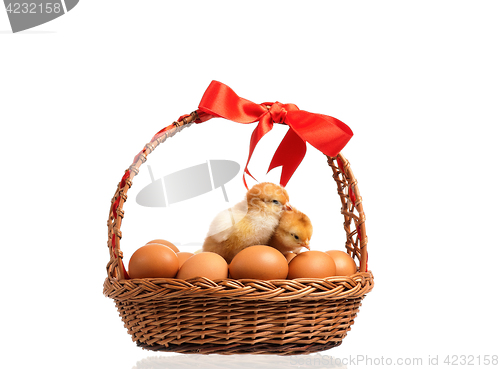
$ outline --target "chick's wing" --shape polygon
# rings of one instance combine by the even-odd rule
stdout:
[[[233,226],[241,220],[246,214],[248,210],[246,199],[237,204],[231,208],[222,211],[216,215],[211,224],[208,232],[207,237],[211,236],[214,240],[218,242],[222,242],[228,239],[233,230]]]

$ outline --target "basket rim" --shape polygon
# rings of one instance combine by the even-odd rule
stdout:
[[[374,281],[372,271],[358,272],[350,276],[336,276],[324,278],[305,278],[268,280],[246,279],[242,280],[229,278],[213,280],[203,277],[197,277],[186,280],[174,278],[151,278],[119,279],[115,277],[105,279],[103,294],[117,301],[135,302],[158,301],[181,297],[226,298],[233,300],[253,300],[280,301],[300,299],[305,300],[318,300],[322,299],[335,300],[342,300],[363,297],[373,289]]]

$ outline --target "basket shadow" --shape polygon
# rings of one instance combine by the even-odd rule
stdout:
[[[222,369],[246,368],[271,369],[282,369],[294,367],[307,368],[332,367],[340,369],[348,369],[342,364],[341,360],[329,355],[321,354],[315,354],[306,356],[296,355],[291,356],[257,355],[187,355],[183,354],[172,356],[151,356],[137,362],[133,369],[185,369],[200,368],[209,369],[213,368]]]

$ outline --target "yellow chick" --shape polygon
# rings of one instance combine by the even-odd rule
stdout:
[[[214,219],[211,224],[202,249],[205,252],[214,252],[222,256],[229,264],[237,253],[247,247],[255,245],[268,245],[270,239],[279,223],[280,216],[285,209],[290,209],[288,193],[283,187],[269,182],[264,182],[253,186],[247,193],[245,199],[231,208],[219,213]]]
[[[294,208],[290,210],[284,211],[282,215],[278,226],[270,241],[269,246],[273,247],[285,254],[289,252],[298,253],[303,246],[309,250],[309,244],[312,234],[313,228],[310,219],[303,213]]]

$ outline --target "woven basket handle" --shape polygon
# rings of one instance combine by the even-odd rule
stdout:
[[[365,223],[366,219],[362,203],[362,198],[358,187],[358,183],[355,178],[349,163],[341,152],[335,157],[328,157],[328,163],[333,171],[333,177],[337,184],[338,193],[340,197],[342,206],[341,211],[344,217],[344,228],[346,235],[346,242],[345,246],[348,253],[354,258],[358,259],[360,272],[364,272],[368,271],[368,261],[367,244],[368,242]],[[351,222],[354,222],[354,226],[351,230]]]
[[[108,247],[110,255],[110,260],[107,266],[108,277],[122,279],[128,277],[122,262],[123,254],[120,248],[120,241],[122,237],[122,232],[120,231],[122,220],[124,216],[123,206],[127,198],[127,193],[132,184],[132,180],[139,172],[140,166],[147,160],[147,156],[161,143],[195,121],[199,116],[194,112],[189,115],[183,116],[177,121],[159,131],[144,147],[136,156],[133,161],[132,165],[126,170],[124,175],[118,184],[117,189],[111,201],[111,205],[107,224],[108,226]]]
[[[177,121],[159,131],[144,147],[136,156],[132,164],[125,172],[112,199],[108,220],[108,247],[111,259],[107,265],[108,278],[129,278],[122,262],[123,254],[120,248],[120,242],[122,235],[120,229],[124,214],[123,207],[127,197],[127,193],[132,184],[132,180],[139,172],[140,166],[147,160],[147,156],[161,143],[192,123],[199,118],[196,111],[189,115],[183,116]],[[350,256],[358,259],[361,273],[366,271],[367,251],[366,252],[367,239],[365,229],[365,218],[362,206],[362,202],[357,183],[352,173],[349,163],[342,154],[338,154],[336,158],[328,157],[328,162],[333,171],[333,177],[337,183],[338,191],[342,204],[341,212],[344,216],[344,228],[347,238],[345,247]],[[351,231],[352,219],[356,227]]]

